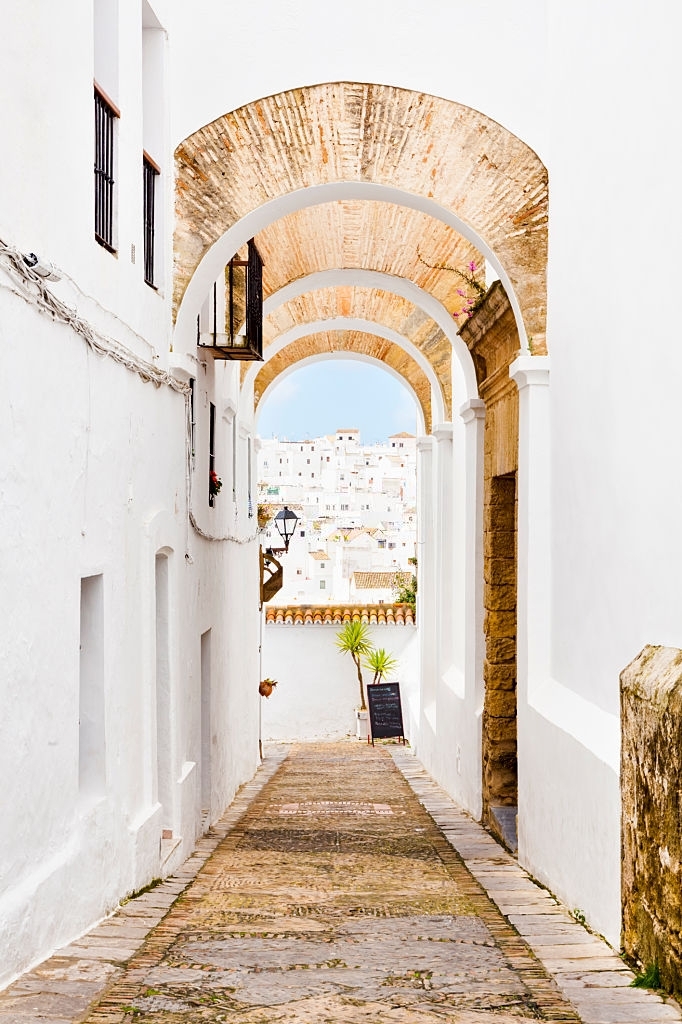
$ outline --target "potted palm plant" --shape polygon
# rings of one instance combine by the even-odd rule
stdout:
[[[360,694],[360,706],[356,710],[356,733],[359,739],[366,739],[368,735],[368,715],[362,671],[362,659],[369,655],[372,650],[371,636],[368,625],[359,622],[348,622],[337,635],[336,642],[339,652],[350,654],[356,669]]]
[[[398,662],[396,658],[384,649],[372,649],[366,656],[365,663],[365,667],[373,671],[374,675],[372,680],[372,684],[379,683],[388,675],[394,672],[398,666]]]

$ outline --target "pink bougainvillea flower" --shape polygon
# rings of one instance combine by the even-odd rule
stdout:
[[[461,289],[457,288],[459,289],[456,289],[457,294],[462,297],[465,297],[465,292]]]
[[[476,264],[474,261],[470,261],[472,262],[469,262],[468,267],[471,273],[474,273],[476,270]]]

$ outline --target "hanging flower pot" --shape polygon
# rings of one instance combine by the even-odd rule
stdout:
[[[264,697],[269,697],[272,693],[274,688],[277,684],[277,681],[268,678],[261,680],[259,687],[259,694]]]
[[[217,495],[220,491],[222,487],[222,480],[220,479],[215,471],[211,470],[209,474],[209,492],[211,496]]]
[[[272,518],[272,513],[269,506],[260,503],[257,507],[257,524],[260,529],[265,529]]]

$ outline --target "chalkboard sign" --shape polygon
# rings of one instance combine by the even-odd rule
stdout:
[[[400,695],[399,682],[370,684],[367,689],[371,739],[373,744],[375,738],[399,737],[404,741],[404,731]]]

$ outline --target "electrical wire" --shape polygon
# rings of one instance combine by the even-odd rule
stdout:
[[[94,329],[88,322],[79,317],[75,311],[53,295],[43,279],[27,265],[21,252],[0,238],[0,258],[8,276],[18,288],[12,290],[40,312],[68,326],[85,341],[89,348],[99,355],[113,360],[139,376],[143,381],[152,383],[157,387],[166,386],[183,395],[188,393],[189,386],[166,371],[160,369],[140,358],[116,340]]]
[[[156,387],[167,386],[185,397],[187,426],[186,435],[186,485],[188,521],[194,531],[204,539],[213,542],[229,542],[241,545],[250,544],[257,538],[257,532],[245,537],[238,537],[232,534],[214,535],[206,532],[198,524],[192,510],[192,486],[191,417],[189,400],[190,386],[168,373],[143,360],[116,340],[94,329],[89,323],[78,316],[76,312],[52,294],[42,277],[29,267],[20,251],[0,238],[0,260],[8,277],[16,287],[7,289],[34,307],[41,313],[70,327],[87,345],[95,354],[111,359],[137,375],[145,382],[153,383]],[[73,280],[69,277],[72,284],[83,294]]]

